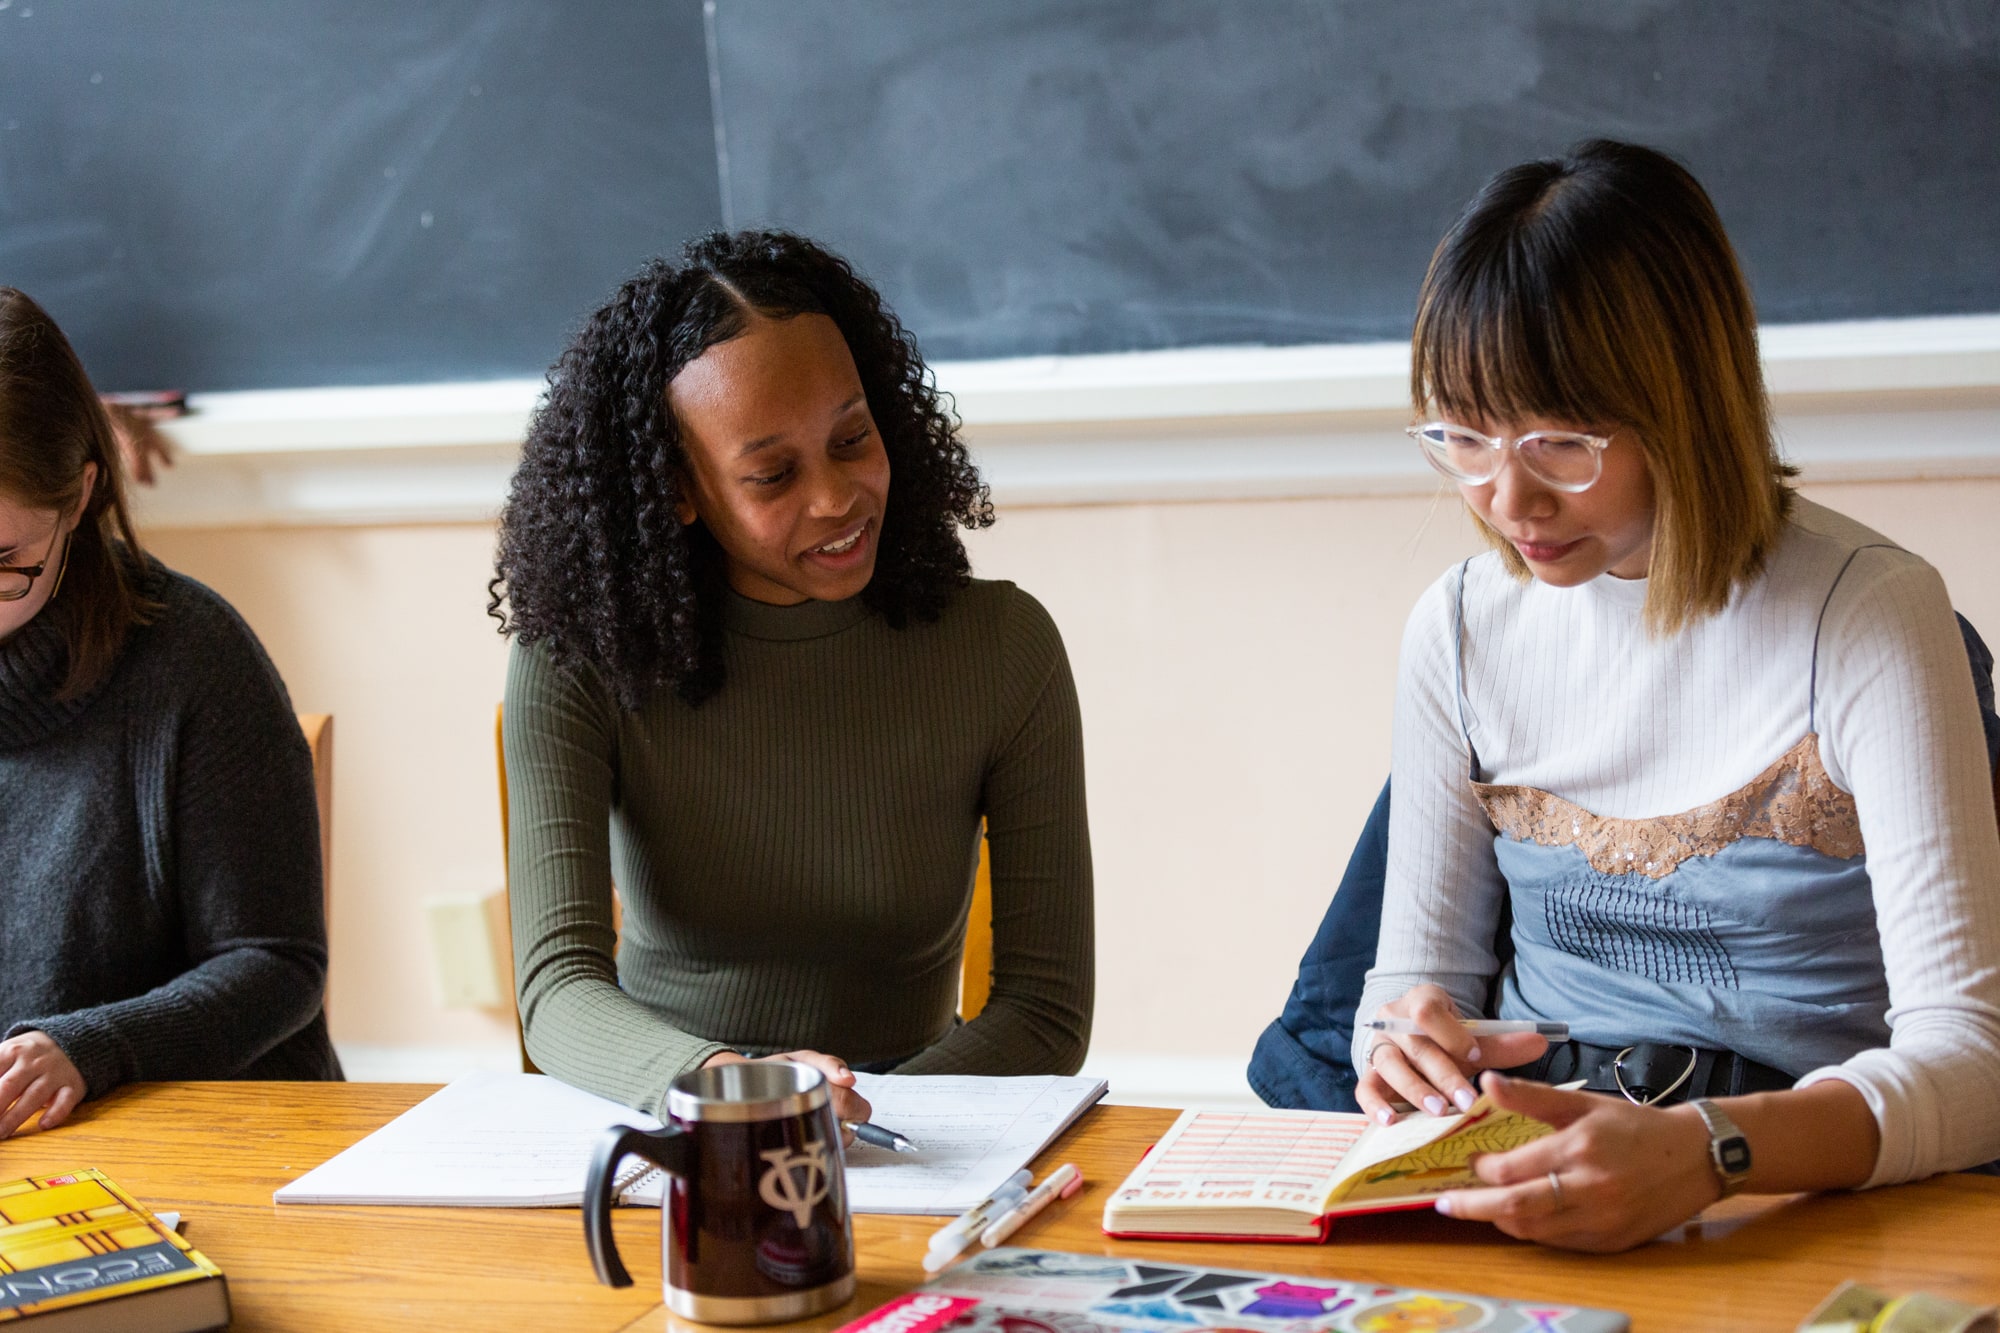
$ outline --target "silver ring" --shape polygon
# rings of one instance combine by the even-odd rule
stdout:
[[[1376,1054],[1383,1044],[1379,1041],[1372,1040],[1364,1052],[1364,1068],[1372,1069]]]
[[[1547,1181],[1550,1186],[1554,1205],[1552,1211],[1557,1212],[1563,1211],[1565,1206],[1564,1190],[1558,1174],[1554,1171],[1549,1171],[1546,1176]]]

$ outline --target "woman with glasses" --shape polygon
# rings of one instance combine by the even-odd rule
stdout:
[[[81,1102],[134,1080],[339,1078],[322,1011],[326,954],[317,812],[307,748],[277,673],[244,623],[214,593],[145,557],[126,511],[112,429],[81,365],[49,315],[20,291],[0,286],[0,923],[0,1139],[34,1119],[53,1129]]]
[[[1611,1251],[1642,1243],[1736,1189],[1778,1192],[1885,1185],[2000,1157],[2000,853],[1985,743],[1964,647],[1938,573],[1882,536],[1793,492],[1772,438],[1748,291],[1712,203],[1687,171],[1651,150],[1596,141],[1563,158],[1510,169],[1489,182],[1438,247],[1421,293],[1412,352],[1417,446],[1459,492],[1494,551],[1453,569],[1424,595],[1406,629],[1396,709],[1385,906],[1352,1048],[1362,1109],[1387,1120],[1401,1102],[1434,1114],[1471,1104],[1481,1072],[1495,1101],[1557,1127],[1546,1139],[1480,1160],[1481,1187],[1442,1195],[1438,1210],[1558,1246]],[[1567,1025],[1569,1038],[1467,1029],[1461,1016]]]
[[[1086,1049],[1093,988],[1091,879],[1078,705],[1061,641],[1045,610],[1012,584],[972,580],[958,531],[992,521],[986,494],[910,336],[846,262],[796,235],[746,231],[693,242],[677,263],[651,262],[594,315],[554,369],[502,519],[494,604],[514,640],[503,714],[510,815],[510,900],[524,1039],[534,1063],[573,1084],[651,1111],[676,1075],[706,1064],[781,1053],[818,1064],[832,1079],[843,1116],[865,1114],[849,1066],[917,1073],[1073,1073]],[[986,1009],[964,1025],[955,1020],[960,960],[983,818],[991,851],[995,977]]]

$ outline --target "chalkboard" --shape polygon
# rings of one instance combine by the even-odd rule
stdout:
[[[578,321],[643,259],[721,221],[704,31],[699,0],[372,0],[332,4],[290,0],[0,0],[0,282],[28,290],[63,324],[101,388],[161,386],[213,389],[494,378],[540,374]]]
[[[710,17],[723,151],[723,208],[732,225],[779,223],[825,238],[870,272],[934,357],[971,357],[1188,346],[1403,338],[1430,250],[1452,217],[1492,172],[1597,134],[1647,143],[1679,155],[1709,187],[1742,254],[1768,323],[2000,310],[2000,15],[1992,0],[1744,4],[1731,0],[1009,0],[1005,2],[714,0]]]
[[[642,260],[720,223],[788,225],[833,243],[874,277],[935,358],[1401,338],[1434,240],[1482,180],[1499,168],[1601,133],[1675,151],[1710,185],[1771,322],[2000,311],[2000,5],[1993,0],[1827,0],[1811,5],[1685,0],[712,0],[527,0],[198,0],[0,0],[0,281],[28,289],[66,326],[102,387],[228,389],[531,376],[544,369],[581,318]]]

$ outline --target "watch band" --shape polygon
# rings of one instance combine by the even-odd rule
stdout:
[[[1711,1100],[1696,1098],[1689,1101],[1706,1126],[1709,1134],[1708,1150],[1711,1166],[1721,1184],[1724,1199],[1742,1190],[1751,1169],[1752,1155],[1747,1139],[1724,1111]]]

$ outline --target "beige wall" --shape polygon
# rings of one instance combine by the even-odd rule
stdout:
[[[1015,579],[1049,606],[1070,646],[1086,722],[1100,945],[1096,1052],[1240,1058],[1277,1007],[1386,768],[1393,669],[1402,620],[1417,592],[1475,542],[1454,502],[1380,497],[1262,502],[1013,509],[969,543],[980,575]],[[150,538],[164,560],[217,588],[245,614],[283,671],[298,709],[337,715],[332,1021],[345,1043],[498,1046],[513,1040],[506,1017],[440,1008],[433,997],[422,900],[498,887],[501,869],[492,748],[492,709],[503,687],[504,649],[483,611],[492,529],[485,526],[166,531]],[[1961,610],[2000,644],[2000,480],[1813,486],[1807,491],[1924,554],[1942,569]]]

